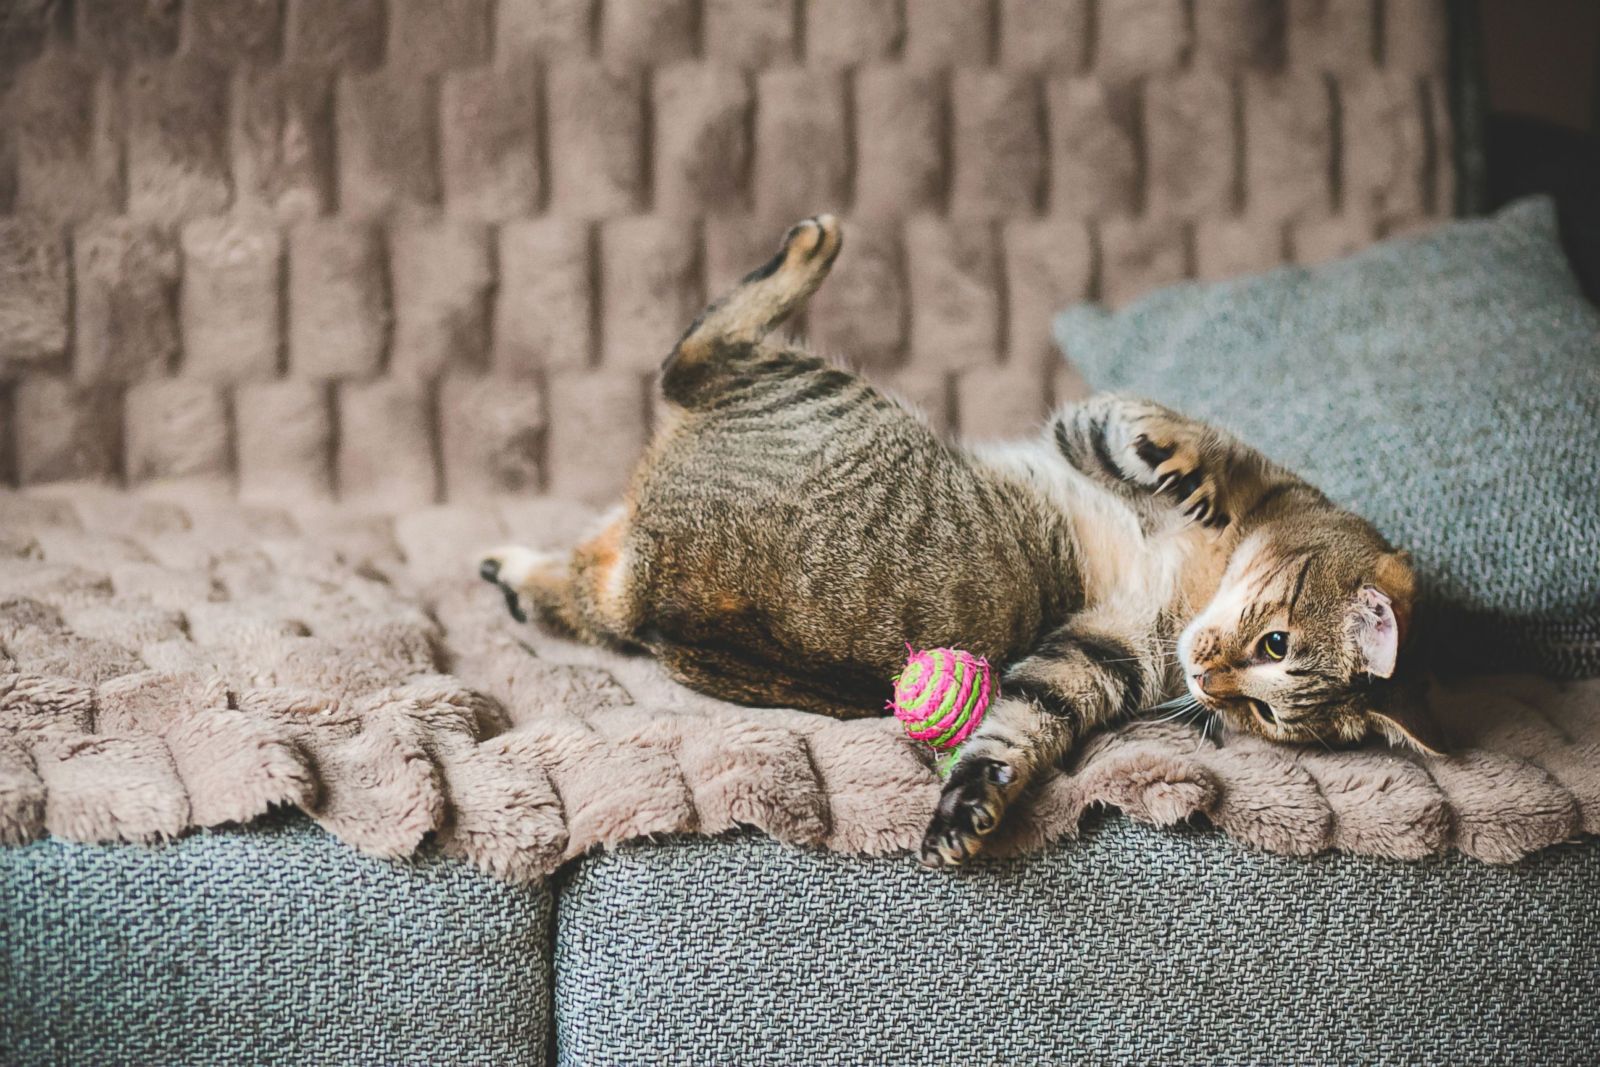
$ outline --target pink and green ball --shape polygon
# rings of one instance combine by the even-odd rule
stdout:
[[[938,765],[941,774],[947,774],[956,752],[981,723],[991,697],[991,672],[987,660],[958,649],[938,648],[922,651],[912,651],[905,667],[894,680],[894,696],[889,706],[911,739],[926,743],[941,755]]]

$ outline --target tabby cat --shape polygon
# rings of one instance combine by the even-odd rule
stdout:
[[[529,605],[550,624],[595,643],[650,652],[684,685],[742,704],[797,707],[840,717],[880,714],[908,647],[959,646],[1000,667],[1001,693],[950,772],[920,852],[929,866],[954,866],[974,855],[1024,788],[1099,723],[1187,694],[1231,728],[1280,741],[1354,742],[1371,732],[1425,749],[1437,743],[1389,692],[1415,599],[1412,567],[1366,522],[1231,437],[1151,403],[1105,394],[1058,411],[1035,440],[969,447],[942,439],[920,417],[855,374],[768,335],[817,289],[841,249],[841,229],[830,215],[795,225],[775,257],[702,313],[667,358],[660,378],[668,413],[636,471],[625,500],[598,535],[564,558],[510,546],[484,556],[479,573],[502,588],[515,615]]]

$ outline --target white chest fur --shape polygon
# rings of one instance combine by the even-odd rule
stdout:
[[[1031,440],[974,444],[967,450],[981,464],[1008,477],[1031,485],[1067,517],[1078,547],[1087,611],[1133,625],[1146,624],[1162,611],[1188,599],[1191,565],[1201,542],[1193,526],[1176,521],[1146,532],[1138,515],[1118,493],[1098,483],[1069,464],[1048,438]]]

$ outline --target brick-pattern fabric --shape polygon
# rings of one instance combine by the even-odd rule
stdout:
[[[936,424],[981,435],[1034,415],[1078,380],[1057,370],[1044,328],[1049,312],[1087,297],[1120,303],[1162,283],[1325,257],[1448,213],[1452,196],[1442,0],[449,0],[175,0],[11,4],[0,26],[0,484],[73,479],[213,483],[246,492],[398,503],[559,490],[599,500],[616,492],[650,427],[649,375],[704,298],[763,258],[795,217],[829,209],[851,223],[844,259],[805,324],[815,337],[927,407]]]

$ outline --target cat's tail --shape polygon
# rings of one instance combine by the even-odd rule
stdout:
[[[705,365],[722,351],[754,345],[796,311],[825,279],[842,246],[842,232],[837,218],[824,213],[799,222],[787,232],[775,257],[742,279],[735,288],[706,308],[685,333],[663,365],[663,388],[668,398],[703,375]]]

